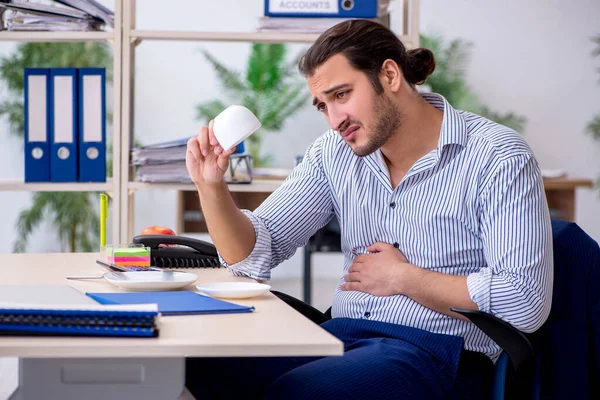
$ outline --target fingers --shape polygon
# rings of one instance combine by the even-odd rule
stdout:
[[[197,139],[198,142],[200,147],[201,153],[204,157],[208,155],[212,148],[212,147],[209,142],[209,137],[208,128],[206,127],[201,127]]]
[[[214,146],[218,144],[218,142],[214,134],[214,130],[213,128],[214,124],[214,120],[211,120],[209,123],[208,127],[209,135],[209,140],[210,144]]]
[[[186,155],[189,154],[198,162],[202,162],[203,158],[198,141],[196,137],[195,137],[188,139],[187,146]]]
[[[214,120],[209,121],[208,132],[208,137],[209,143],[212,147],[212,152],[213,150],[214,154],[218,156],[223,153],[223,149],[218,142],[215,135],[214,134],[214,130],[213,128],[214,124]]]
[[[352,272],[354,273],[349,273],[344,276],[344,281],[347,282],[360,282],[361,280],[361,274],[360,274],[357,272]]]
[[[395,249],[391,244],[382,242],[377,242],[367,248],[367,251],[372,252],[381,252],[387,250]]]
[[[341,285],[340,286],[341,290],[346,291],[361,291],[361,284],[358,282],[348,282],[350,283],[345,283]]]

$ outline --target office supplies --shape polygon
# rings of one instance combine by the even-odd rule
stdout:
[[[297,17],[320,18],[327,17],[350,18],[375,18],[389,11],[390,0],[332,0],[310,1],[295,1],[265,0],[264,5],[264,15],[270,17]]]
[[[271,286],[266,284],[254,282],[207,282],[202,284],[196,285],[196,288],[201,292],[214,297],[233,299],[240,299],[256,297],[268,292],[271,288]]]
[[[166,270],[162,268],[151,266],[139,266],[119,265],[108,262],[101,260],[96,260],[96,263],[102,266],[111,272],[135,272],[154,271],[170,273],[174,271]]]
[[[107,245],[102,248],[103,249],[101,259],[109,263],[124,267],[148,267],[151,265],[150,258],[150,248],[141,244],[134,243],[127,245]]]
[[[108,216],[108,196],[102,192],[100,195],[100,245],[102,249],[106,244],[106,220]]]
[[[156,304],[123,305],[114,305],[110,306],[102,305],[68,285],[3,285],[0,288],[0,335],[48,335],[101,336],[134,336],[147,337],[159,335],[156,323],[158,312]]]
[[[254,310],[254,306],[242,306],[189,291],[181,291],[177,292],[158,292],[136,293],[85,293],[89,296],[102,304],[134,304],[157,303],[159,312],[163,315],[209,314],[226,313],[240,313],[251,312]]]
[[[136,244],[142,244],[150,248],[151,264],[158,267],[165,268],[217,268],[221,266],[215,246],[207,242],[187,237],[168,235],[137,235],[131,241]]]
[[[26,335],[107,336],[154,337],[159,335],[156,320],[158,313],[155,304],[140,304],[135,307],[88,305],[90,306],[64,307],[44,304],[25,306],[13,303],[1,303],[0,308],[0,335]]]
[[[224,151],[226,151],[237,145],[247,138],[261,127],[261,123],[253,113],[246,107],[239,105],[231,105],[224,110],[214,118],[213,129],[215,137]]]
[[[106,116],[105,91],[106,73],[104,68],[80,68],[78,72],[79,108],[79,182],[106,182]]]
[[[24,68],[24,131],[25,149],[24,166],[25,171],[24,182],[50,182],[50,146],[49,137],[50,115],[50,69],[46,68]]]
[[[78,182],[78,162],[77,153],[78,149],[77,104],[77,70],[73,68],[50,68],[50,91],[51,95],[50,110],[50,127],[49,131],[51,155],[50,160],[50,182]]]
[[[127,272],[111,272],[104,274],[104,279],[121,289],[129,291],[140,291],[149,292],[175,290],[181,289],[193,283],[198,279],[197,275],[188,272],[170,271],[129,271]]]
[[[110,272],[115,272],[113,271],[121,272],[125,272],[132,271],[124,266],[121,266],[114,264],[101,260],[96,260],[96,263],[106,269]]]

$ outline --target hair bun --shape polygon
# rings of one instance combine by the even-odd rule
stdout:
[[[410,71],[404,75],[409,81],[410,83],[418,85],[423,84],[427,78],[429,76],[434,72],[436,64],[434,54],[429,49],[423,48],[418,48],[407,51],[408,59],[408,64]]]

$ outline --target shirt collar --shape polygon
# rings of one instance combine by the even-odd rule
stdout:
[[[438,153],[440,155],[446,145],[455,144],[465,147],[467,140],[467,135],[466,122],[456,109],[454,109],[442,95],[435,93],[420,93],[421,97],[431,105],[440,110],[443,111],[443,117],[438,144]]]

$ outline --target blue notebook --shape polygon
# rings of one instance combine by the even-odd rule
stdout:
[[[242,306],[189,291],[171,291],[169,292],[145,292],[123,293],[86,293],[88,296],[102,304],[150,304],[154,303],[158,305],[158,311],[164,315],[212,314],[229,313],[238,313],[253,312],[254,306]]]
[[[53,309],[49,306],[22,306],[17,305],[0,307],[0,335],[82,336],[109,336],[132,337],[158,337],[158,328],[156,324],[158,313],[156,309],[125,310],[108,307],[104,309],[97,305],[93,306],[87,306],[83,305],[78,307],[57,306]]]

